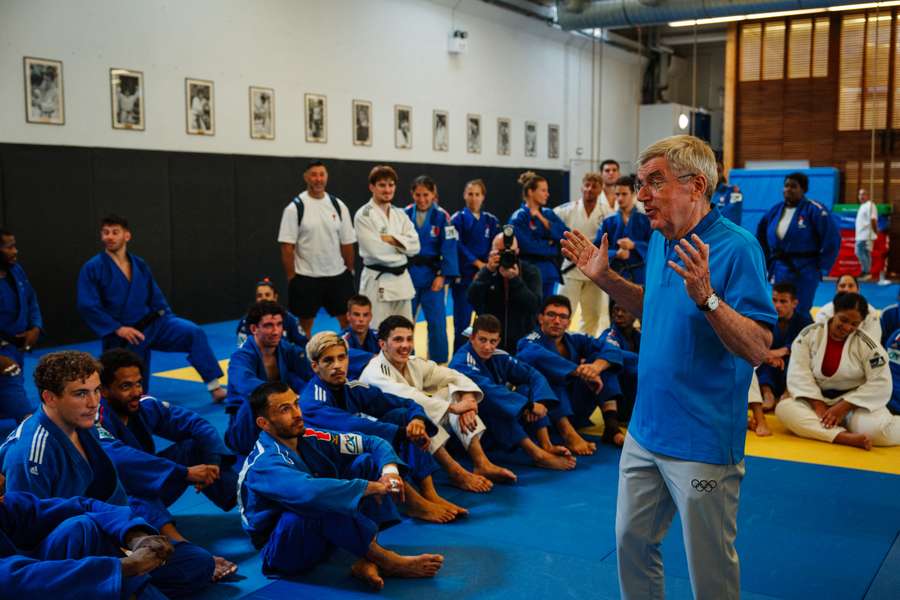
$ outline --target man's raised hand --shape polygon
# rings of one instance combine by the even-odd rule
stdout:
[[[561,245],[563,256],[569,260],[583,273],[591,280],[597,283],[605,278],[609,270],[609,260],[608,256],[609,246],[608,237],[604,233],[599,249],[582,233],[578,229],[565,232]]]

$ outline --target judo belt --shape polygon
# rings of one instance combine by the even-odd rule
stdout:
[[[799,274],[799,268],[794,264],[793,259],[814,258],[819,257],[819,252],[812,251],[808,252],[787,253],[779,250],[773,250],[771,260],[774,261],[781,261],[785,263],[794,275]]]
[[[646,264],[642,261],[637,263],[627,263],[619,259],[614,259],[610,265],[613,269],[615,271],[630,281],[633,281],[633,277],[632,272],[641,268]]]
[[[822,395],[829,399],[833,399],[838,398],[846,394],[856,390],[858,388],[852,388],[847,390],[822,390]]]
[[[365,264],[364,267],[379,273],[375,279],[377,280],[382,275],[386,273],[398,276],[406,272],[407,268],[407,263],[399,266],[390,266],[378,264],[371,265]]]
[[[143,317],[132,326],[133,328],[143,332],[143,331],[159,318],[165,315],[166,311],[163,309],[159,309],[159,310],[149,313]]]
[[[442,256],[428,256],[416,255],[408,259],[408,264],[414,266],[425,266],[431,268],[436,274],[440,274],[440,265],[442,260]]]
[[[570,263],[569,265],[561,269],[560,273],[562,274],[560,275],[564,275],[569,272],[575,268],[576,268],[576,264],[574,263]]]

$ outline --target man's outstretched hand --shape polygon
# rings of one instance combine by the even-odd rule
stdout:
[[[604,278],[609,270],[609,260],[608,256],[609,246],[608,237],[604,233],[599,249],[582,233],[578,229],[565,232],[561,245],[563,256],[569,260],[583,273],[590,279],[596,283]]]

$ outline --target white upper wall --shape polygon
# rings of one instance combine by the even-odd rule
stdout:
[[[607,46],[602,52],[601,117],[598,123],[591,120],[591,47],[585,40],[476,0],[93,0],[89,2],[50,0],[1,0],[0,15],[0,142],[289,156],[301,155],[351,159],[568,169],[571,159],[590,159],[591,137],[595,138],[595,155],[630,160],[636,152],[638,62],[635,56]],[[24,55],[64,61],[65,126],[30,124],[25,121],[23,66]],[[146,131],[119,131],[111,128],[109,68],[144,71]],[[212,138],[185,134],[185,77],[214,80],[216,134]],[[249,135],[248,87],[252,85],[275,89],[276,140],[252,140]],[[328,143],[307,143],[304,138],[303,93],[327,95]],[[351,102],[354,98],[373,102],[373,147],[356,147],[351,144]],[[413,106],[413,149],[394,149],[394,104]],[[450,152],[432,151],[431,121],[434,108],[450,111]],[[482,115],[482,154],[465,153],[465,114]],[[512,155],[496,155],[496,118],[512,118]],[[468,52],[458,56],[447,53],[447,33],[453,28],[469,31]],[[524,157],[524,121],[538,122],[538,157]],[[561,125],[560,159],[547,159],[547,125]]]

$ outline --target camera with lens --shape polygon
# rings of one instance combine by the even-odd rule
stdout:
[[[499,260],[500,267],[507,269],[514,267],[518,264],[518,256],[513,248],[514,236],[514,229],[512,225],[505,225],[502,231],[503,235],[502,239],[503,243],[503,249],[500,251]]]

